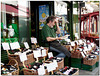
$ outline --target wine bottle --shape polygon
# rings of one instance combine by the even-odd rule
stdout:
[[[30,51],[26,53],[26,55],[34,53],[32,52],[34,51]]]
[[[13,67],[15,66],[9,65],[3,65],[3,67],[1,69],[2,74],[5,74],[10,73],[16,70],[18,68]]]
[[[63,73],[64,72],[64,68],[59,69],[60,72]]]
[[[68,69],[70,68],[65,66],[63,70],[62,68],[62,73],[64,73],[68,70],[70,70]]]
[[[62,59],[56,59],[58,63],[59,62],[63,60]]]
[[[62,75],[58,72],[54,72],[54,75]]]
[[[28,68],[31,69],[32,69],[31,65],[29,63]]]
[[[78,69],[72,69],[69,73],[68,75],[70,75],[74,74],[77,70]]]

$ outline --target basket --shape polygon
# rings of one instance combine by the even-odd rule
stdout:
[[[45,58],[47,57],[49,48],[48,47],[44,47],[44,49],[48,50],[46,51],[46,55]],[[40,60],[45,59],[43,57],[39,57],[38,59]]]
[[[97,61],[99,61],[99,55],[95,55],[97,56]]]
[[[9,61],[8,65],[12,65],[16,67],[18,69],[16,71],[6,74],[1,74],[4,75],[19,75],[19,69],[18,62],[14,59],[13,59]],[[15,66],[15,64],[16,64],[16,65]]]
[[[27,68],[23,68],[23,71],[24,75],[38,75],[38,71],[31,70]],[[48,71],[46,70],[45,69],[46,73],[45,75],[49,75]]]
[[[38,75],[38,71],[35,71],[24,67],[23,70],[24,75]],[[45,75],[49,75],[49,72],[46,70],[45,69],[46,73]],[[46,50],[46,54],[48,54],[48,48],[46,48],[47,52]],[[43,57],[39,57],[39,60],[43,59]],[[26,61],[22,64],[24,64],[27,65],[25,63]],[[34,58],[34,55],[32,53],[33,56]],[[28,56],[31,57],[32,57],[32,56]],[[35,62],[35,57],[34,60]],[[46,55],[45,57],[47,57]],[[31,61],[30,60],[30,62],[31,62]]]
[[[79,75],[79,69],[78,68],[74,68],[78,70],[73,74],[71,75]]]
[[[79,69],[77,68],[73,68],[78,70],[73,74],[71,75],[79,75]],[[60,72],[58,72],[62,75],[67,75],[65,74],[64,74]]]
[[[83,64],[90,65],[94,65],[97,61],[97,59],[95,59],[87,60],[86,56],[84,59],[83,57]]]
[[[38,72],[37,72],[33,70],[31,70],[27,68],[23,68],[23,71],[24,75],[38,75]]]
[[[63,60],[57,63],[58,65],[59,66],[55,69],[58,70],[62,68],[64,68],[64,58],[61,59]]]
[[[97,63],[99,60],[99,55],[97,55],[91,54],[97,57]]]
[[[64,58],[62,58],[62,61],[58,62],[57,61],[58,66],[54,71],[54,72],[60,70],[58,69],[64,68]],[[48,63],[49,58],[48,60],[46,60]]]
[[[70,46],[72,45],[65,45],[63,46],[67,48],[67,50],[71,51],[70,50]]]
[[[9,60],[14,59],[17,61],[19,66],[23,66],[22,62],[20,60],[19,55],[9,54],[8,57]],[[25,65],[28,64],[29,64],[35,61],[34,56],[33,58],[33,53],[27,55],[27,60],[25,61]]]
[[[81,52],[79,51],[71,51],[71,58],[82,58]]]

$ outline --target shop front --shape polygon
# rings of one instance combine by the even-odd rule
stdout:
[[[93,39],[94,37],[98,38],[99,30],[99,11],[97,11],[93,12],[93,10],[87,11],[86,3],[88,3],[89,2],[77,1],[6,1],[2,1],[1,4],[1,74],[4,75],[84,75],[88,74],[95,75],[93,74],[98,75],[99,57],[99,49],[98,45]],[[54,24],[54,28],[50,27],[52,23],[52,25],[53,25],[52,21],[48,21],[49,30],[47,31],[48,30],[45,30],[48,35],[54,39],[56,40],[50,41],[49,42],[48,37],[46,37],[47,41],[50,45],[47,47],[44,46],[45,43],[42,39],[42,31],[43,27],[47,24],[46,20],[50,17],[48,16],[56,16],[52,18],[55,20]],[[57,33],[59,30],[60,28],[60,33],[54,34],[55,29]],[[58,44],[53,45],[53,42],[55,42]],[[51,33],[48,34],[48,31]],[[58,20],[57,22],[55,21]],[[60,47],[60,52],[59,50]]]

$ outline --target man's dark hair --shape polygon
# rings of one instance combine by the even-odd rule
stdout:
[[[54,18],[55,19],[57,18],[54,16],[50,16],[46,19],[46,23],[49,23],[49,21],[53,22]]]

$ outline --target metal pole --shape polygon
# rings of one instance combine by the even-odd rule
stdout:
[[[99,50],[100,50],[100,11],[99,11],[99,25],[98,26],[99,26],[99,30],[98,31],[99,31]],[[99,1],[99,10],[100,10],[100,1]],[[100,51],[99,51],[99,54],[100,54]],[[99,71],[99,74],[100,74],[100,71]],[[99,60],[100,60],[100,57]],[[99,64],[100,65],[100,63]],[[100,67],[100,66],[99,66]],[[100,69],[99,70],[100,70]]]
[[[98,30],[99,31],[99,50],[100,50],[100,30]],[[100,29],[100,11],[99,11],[99,25],[98,25]],[[100,1],[99,1],[99,10],[100,10]],[[99,51],[99,54],[100,54],[100,51]],[[100,71],[99,71],[99,74],[100,74]],[[99,58],[100,61],[100,58]],[[100,62],[99,65],[100,65]],[[99,66],[100,67],[100,66]],[[100,70],[100,69],[99,70]]]
[[[81,37],[81,2],[79,3],[80,11],[80,39]]]

